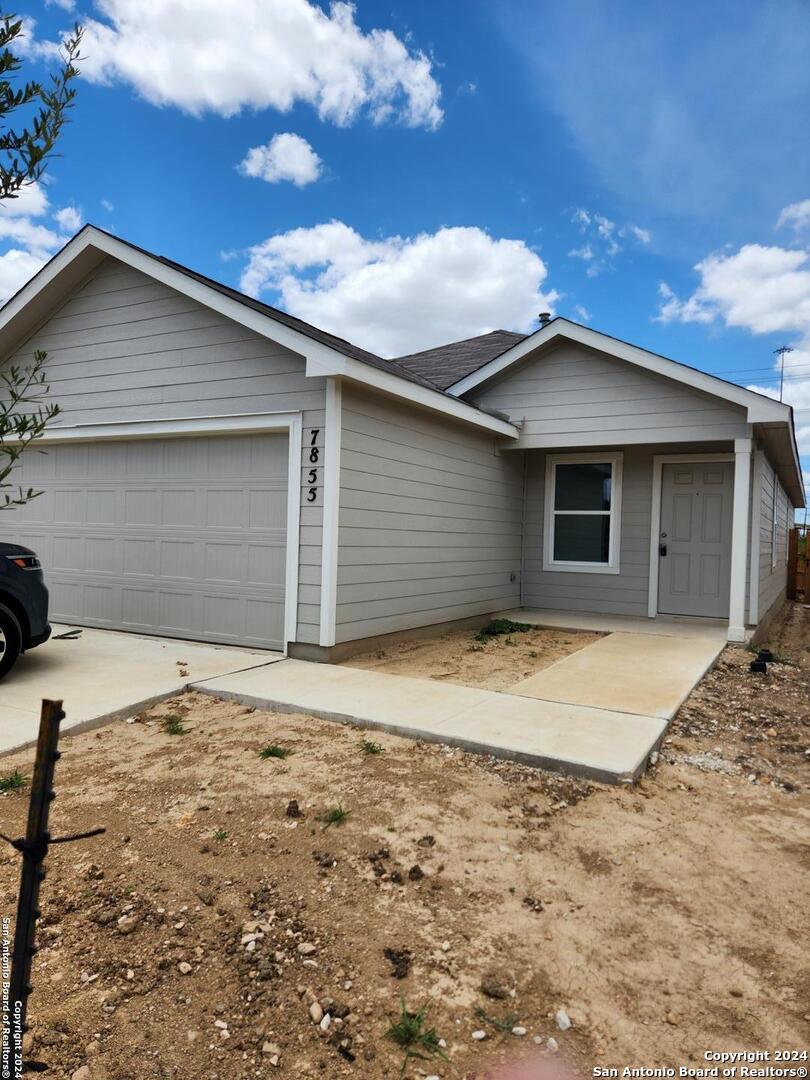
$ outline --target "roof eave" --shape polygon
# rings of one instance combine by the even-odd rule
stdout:
[[[517,429],[448,394],[413,383],[394,372],[387,372],[348,356],[223,293],[172,265],[103,231],[87,224],[0,310],[0,356],[6,355],[17,342],[26,339],[43,320],[40,312],[34,310],[37,297],[51,297],[60,279],[69,274],[72,266],[80,271],[68,277],[68,289],[76,286],[104,256],[110,256],[287,348],[306,359],[306,375],[336,374],[382,390],[388,394],[426,407],[477,427],[516,439]]]

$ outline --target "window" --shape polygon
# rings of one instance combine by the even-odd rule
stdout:
[[[591,454],[551,455],[547,456],[543,569],[553,571],[570,571],[614,574],[619,572],[619,554],[622,454]]]

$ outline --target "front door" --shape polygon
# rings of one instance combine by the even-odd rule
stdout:
[[[709,617],[728,617],[729,608],[733,481],[733,462],[663,464],[659,548],[659,613]]]

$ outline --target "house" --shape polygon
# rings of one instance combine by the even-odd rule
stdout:
[[[765,625],[785,597],[787,534],[793,508],[805,504],[790,407],[562,318],[547,320],[530,336],[498,331],[390,362],[177,264],[88,225],[0,311],[0,355],[5,363],[27,363],[37,347],[47,351],[52,395],[63,411],[40,445],[23,456],[16,480],[45,492],[20,510],[3,512],[1,534],[39,551],[51,586],[53,619],[74,624],[274,649],[307,659],[334,660],[387,635],[474,619],[517,606],[655,617],[661,614],[724,620],[732,642]]]

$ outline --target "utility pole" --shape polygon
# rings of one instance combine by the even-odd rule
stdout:
[[[786,354],[794,351],[793,348],[784,345],[774,350],[774,354],[780,356],[780,390],[779,401],[782,402],[783,398],[784,373],[785,357]]]

